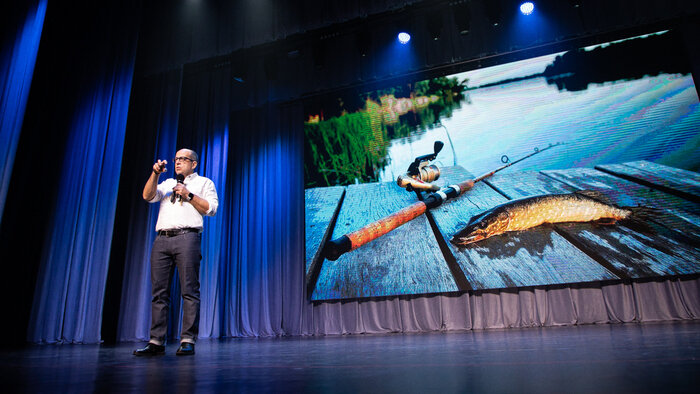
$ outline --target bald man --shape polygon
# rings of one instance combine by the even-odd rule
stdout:
[[[196,338],[198,334],[200,295],[199,270],[201,257],[201,236],[204,216],[214,216],[218,207],[218,198],[215,186],[211,180],[194,172],[199,160],[197,153],[189,149],[180,149],[173,160],[176,175],[181,181],[170,178],[158,184],[159,176],[167,171],[167,160],[159,160],[153,165],[152,172],[143,189],[143,199],[151,203],[161,202],[156,228],[158,234],[153,244],[151,255],[152,310],[150,334],[150,340],[144,348],[134,350],[133,354],[137,356],[155,356],[165,354],[165,343],[167,328],[167,318],[170,301],[169,292],[175,266],[178,270],[183,304],[183,313],[180,343],[176,355],[194,355]]]

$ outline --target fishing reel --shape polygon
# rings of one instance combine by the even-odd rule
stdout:
[[[441,188],[431,183],[439,178],[440,174],[440,169],[435,165],[429,163],[436,158],[438,153],[440,152],[444,145],[441,141],[435,141],[434,146],[434,153],[429,154],[416,157],[409,166],[406,174],[400,175],[397,180],[397,184],[408,191],[436,191]]]

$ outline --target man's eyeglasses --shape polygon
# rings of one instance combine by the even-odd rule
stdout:
[[[188,161],[193,162],[194,160],[188,157],[176,157],[172,159],[173,163],[175,163],[179,161]]]

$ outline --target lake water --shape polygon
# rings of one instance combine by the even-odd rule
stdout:
[[[691,76],[671,75],[664,74],[637,80],[591,85],[584,91],[559,91],[555,85],[549,85],[543,77],[468,91],[469,101],[453,112],[452,119],[442,119],[443,126],[391,141],[388,150],[390,164],[380,173],[380,181],[393,181],[406,170],[415,157],[432,152],[435,139],[446,144],[435,162],[439,166],[460,165],[477,176],[501,166],[501,155],[507,155],[513,160],[532,152],[535,147],[543,148],[552,143],[562,142],[566,143],[528,159],[505,170],[510,171],[561,169],[640,160],[646,160],[695,171],[700,170],[700,108],[697,92]]]

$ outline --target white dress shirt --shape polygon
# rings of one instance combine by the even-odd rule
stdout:
[[[176,200],[173,204],[170,199],[173,192],[172,189],[177,185],[177,181],[173,178],[169,178],[158,185],[156,191],[155,197],[148,202],[153,203],[160,201],[160,208],[158,218],[156,225],[156,231],[184,228],[197,228],[201,230],[203,227],[203,215],[199,213],[191,203],[183,200],[182,202]],[[209,208],[205,215],[208,216],[214,216],[218,207],[218,197],[214,183],[207,178],[194,173],[186,177],[183,182],[187,190],[196,196],[206,200],[209,204]]]

